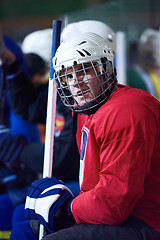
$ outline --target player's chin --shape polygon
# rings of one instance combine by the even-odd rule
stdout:
[[[92,103],[93,98],[86,98],[78,96],[78,97],[75,98],[75,99],[78,104],[78,105],[82,106],[90,103],[91,101]]]

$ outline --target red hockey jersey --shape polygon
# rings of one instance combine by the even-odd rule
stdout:
[[[103,224],[114,225],[121,224],[131,214],[143,220],[149,225],[160,232],[160,139],[160,102],[143,90],[135,89],[125,86],[118,85],[118,89],[114,91],[104,105],[99,108],[96,113],[90,116],[80,115],[78,117],[77,142],[81,151],[80,169],[81,177],[81,193],[72,201],[72,213],[77,223],[82,223]]]

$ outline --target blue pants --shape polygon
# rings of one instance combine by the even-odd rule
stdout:
[[[20,205],[17,207],[15,207],[10,198],[9,194],[5,193],[7,194],[4,194],[0,195],[0,231],[11,231],[12,227],[15,223],[20,222],[25,220],[24,213],[24,204]]]
[[[0,196],[0,230],[3,231],[10,231],[12,226],[12,222],[11,221],[12,217],[15,207],[12,202],[9,196],[9,194],[3,194],[1,195]]]
[[[0,239],[3,240],[8,239],[10,234],[12,224],[11,221],[12,215],[15,207],[14,206],[8,194],[1,194],[0,197]]]
[[[22,205],[17,206],[14,211],[12,217],[12,228],[16,223],[20,222],[25,221],[24,210],[24,204],[20,204]]]
[[[15,224],[12,231],[9,239],[11,240],[15,239],[16,240],[37,240],[37,239],[33,233],[33,232],[30,226],[29,221],[23,221],[25,222],[20,222]]]

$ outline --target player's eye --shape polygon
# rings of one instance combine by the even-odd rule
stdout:
[[[68,81],[71,81],[73,78],[73,74],[67,74],[66,76]]]
[[[66,85],[66,77],[65,76],[61,76],[60,79],[60,81],[63,86]]]

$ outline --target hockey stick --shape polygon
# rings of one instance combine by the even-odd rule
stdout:
[[[116,34],[116,45],[117,43],[116,52],[116,62],[117,78],[119,83],[122,84],[126,84],[126,36],[124,32],[118,31]]]
[[[53,157],[54,139],[55,126],[56,110],[56,105],[57,93],[55,85],[54,76],[54,71],[53,67],[52,60],[58,47],[60,43],[60,39],[61,29],[62,22],[59,20],[53,20],[53,27],[52,46],[52,50],[50,68],[50,75],[48,91],[48,96],[47,111],[46,126],[45,145],[44,157],[43,172],[43,178],[52,176]],[[39,235],[39,239],[43,238],[44,233],[44,229],[43,225],[40,225]]]

